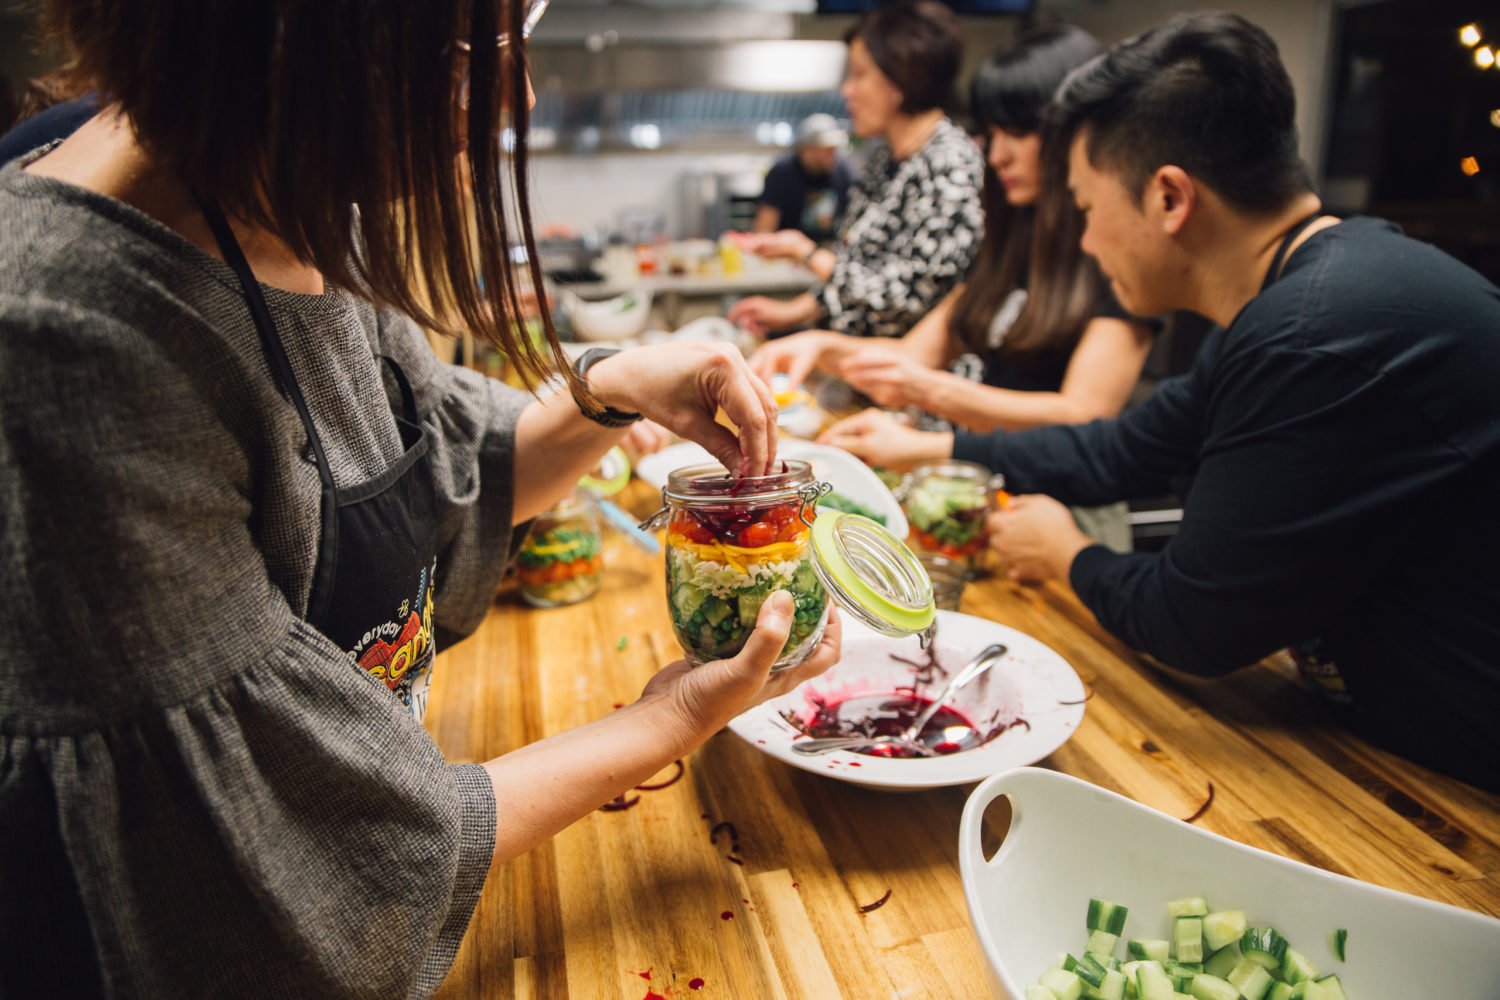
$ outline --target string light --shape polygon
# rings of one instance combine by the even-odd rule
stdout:
[[[1459,37],[1462,44],[1471,48],[1478,44],[1482,37],[1477,24],[1471,23],[1464,26],[1459,29]]]
[[[1488,46],[1483,46],[1475,50],[1474,57],[1475,64],[1482,69],[1488,69],[1494,66],[1496,59],[1494,51]]]
[[[1491,111],[1489,118],[1491,124],[1500,129],[1500,108],[1496,108]]]
[[[1468,177],[1473,177],[1480,171],[1480,167],[1476,157],[1469,156],[1462,159],[1460,166],[1461,171]]]

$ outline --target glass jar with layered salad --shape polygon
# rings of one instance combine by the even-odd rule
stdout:
[[[593,596],[600,588],[603,573],[601,524],[597,507],[590,494],[578,489],[567,499],[540,514],[535,520],[531,534],[517,555],[517,569],[522,597],[529,604],[539,607],[556,607],[576,603]]]
[[[821,641],[831,600],[867,628],[889,636],[919,635],[925,648],[936,620],[930,579],[912,552],[881,523],[858,514],[828,510],[816,515],[818,500],[829,492],[828,484],[814,481],[809,463],[787,460],[776,475],[741,479],[728,475],[720,466],[697,466],[677,470],[669,476],[660,510],[640,526],[648,530],[666,525],[667,533],[667,594],[674,631],[690,662],[697,664],[738,654],[754,628],[761,604],[777,589],[788,590],[796,605],[791,633],[773,669],[785,669],[803,661]]]
[[[783,669],[801,662],[820,641],[827,615],[828,597],[810,561],[809,538],[818,493],[809,464],[788,461],[785,473],[737,480],[717,466],[690,467],[671,473],[665,492],[667,591],[674,631],[688,658],[696,664],[736,655],[754,629],[761,604],[774,590],[785,589],[794,597],[795,611],[791,633],[773,669]]]
[[[994,509],[996,493],[1003,487],[1003,479],[978,464],[954,460],[918,466],[903,481],[897,492],[910,527],[908,542],[914,549],[935,553],[948,559],[961,561],[972,571],[987,541],[986,516]]]

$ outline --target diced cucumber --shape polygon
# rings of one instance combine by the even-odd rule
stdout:
[[[1240,1000],[1238,990],[1228,982],[1212,975],[1204,974],[1195,976],[1189,990],[1190,995],[1198,1000]]]
[[[1183,916],[1206,916],[1209,911],[1205,899],[1201,897],[1188,897],[1167,902],[1167,908],[1169,915],[1175,918]]]
[[[1045,986],[1034,984],[1025,986],[1025,1000],[1057,1000],[1056,994]]]
[[[769,595],[768,593],[761,593],[754,591],[744,591],[739,594],[737,600],[739,620],[743,626],[755,626],[760,608]]]
[[[1109,969],[1094,955],[1086,952],[1083,957],[1079,959],[1073,970],[1088,986],[1099,987]]]
[[[1209,949],[1216,951],[1231,943],[1238,941],[1247,929],[1249,923],[1243,910],[1226,910],[1208,914],[1203,919],[1203,932],[1205,944]]]
[[[1085,949],[1086,953],[1096,955],[1106,959],[1112,957],[1116,945],[1119,939],[1116,934],[1101,930],[1095,930],[1090,933]]]
[[[1239,992],[1240,996],[1248,1000],[1263,1000],[1273,981],[1267,969],[1256,961],[1248,957],[1241,957],[1226,978]]]
[[[1283,982],[1274,982],[1264,1000],[1289,1000],[1293,988],[1290,984]]]
[[[1169,960],[1171,947],[1169,941],[1157,939],[1135,939],[1127,941],[1127,952],[1134,958],[1141,960],[1153,960],[1164,964]]]
[[[1293,986],[1290,1000],[1333,1000],[1332,994],[1316,981],[1306,980]]]
[[[1172,1000],[1172,995],[1175,991],[1171,980],[1161,968],[1150,961],[1141,961],[1135,970],[1137,994],[1139,1000]]]
[[[1294,948],[1288,947],[1281,966],[1282,977],[1290,984],[1294,985],[1304,981],[1315,980],[1319,974],[1317,968],[1303,955]]]
[[[708,597],[703,602],[702,610],[704,619],[712,626],[717,626],[732,613],[728,602],[716,597]]]
[[[1323,989],[1327,995],[1327,1000],[1348,1000],[1339,976],[1334,973],[1317,979],[1316,984]]]
[[[1240,958],[1237,950],[1232,944],[1214,952],[1203,964],[1203,971],[1219,978],[1226,978],[1230,970],[1236,965]]]
[[[1202,962],[1191,962],[1172,960],[1165,963],[1165,968],[1169,975],[1176,973],[1194,974],[1204,972],[1205,970]]]
[[[1124,1000],[1126,980],[1123,974],[1117,970],[1107,970],[1099,986],[1091,986],[1085,983],[1083,996],[1092,1000]]]
[[[1059,967],[1067,971],[1074,971],[1078,963],[1077,959],[1069,953],[1064,953],[1061,961]]]
[[[1090,930],[1102,930],[1117,936],[1122,934],[1128,910],[1125,906],[1099,899],[1091,899],[1089,903],[1086,927]]]
[[[1075,973],[1061,969],[1050,969],[1043,973],[1039,980],[1039,984],[1052,991],[1058,1000],[1079,1000],[1082,994],[1083,982]]]
[[[679,615],[679,621],[685,621],[692,616],[702,603],[708,592],[697,587],[686,584],[679,584],[673,592],[672,598]]]
[[[1189,989],[1192,981],[1201,972],[1168,971],[1168,976],[1173,985],[1174,990],[1181,991],[1185,991]]]
[[[1204,957],[1203,926],[1203,918],[1195,916],[1175,917],[1173,932],[1173,941],[1176,957],[1182,961],[1202,961]]]
[[[1239,943],[1241,954],[1268,970],[1279,970],[1288,947],[1286,939],[1274,929],[1269,927],[1249,927],[1241,937]]]
[[[1344,962],[1347,936],[1347,930],[1342,928],[1328,931],[1326,936],[1328,949],[1331,956],[1340,962]]]

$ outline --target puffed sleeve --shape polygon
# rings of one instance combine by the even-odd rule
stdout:
[[[514,430],[521,411],[533,397],[465,367],[444,363],[435,356],[424,334],[405,316],[387,309],[379,312],[379,335],[383,351],[398,360],[412,383],[419,412],[433,442],[429,453],[438,495],[439,560],[434,613],[436,636],[440,649],[472,633],[483,620],[504,570],[525,537],[525,527],[512,527],[514,484]]]
[[[180,313],[145,314],[128,324],[84,310],[0,295],[0,596],[6,609],[0,641],[0,996],[391,997],[428,995],[441,984],[491,864],[496,816],[492,786],[478,765],[450,765],[411,714],[328,640],[299,620],[266,572],[256,471],[275,464],[274,387],[257,365]],[[503,405],[479,386],[476,407]],[[476,430],[470,451],[488,448],[488,433]]]

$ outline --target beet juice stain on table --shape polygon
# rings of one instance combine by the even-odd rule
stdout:
[[[984,996],[983,962],[969,926],[957,864],[957,829],[968,786],[909,793],[875,791],[787,766],[726,731],[684,760],[684,777],[621,812],[596,812],[514,862],[492,870],[442,999],[642,1000],[645,987],[664,997],[879,999],[902,994],[965,999]],[[1469,909],[1500,916],[1500,800],[1376,750],[1339,729],[1276,661],[1215,682],[1158,674],[1099,627],[1063,587],[1022,588],[991,572],[966,587],[962,609],[1031,634],[1068,659],[1093,693],[1076,734],[1041,764],[1083,778],[1180,819],[1203,809],[1210,781],[1216,792],[1194,825],[1291,858]],[[449,760],[484,760],[633,702],[655,669],[681,655],[668,614],[664,562],[607,533],[602,590],[587,602],[557,609],[529,610],[512,594],[502,594],[475,637],[440,654],[426,723]],[[636,517],[656,509],[656,492],[634,482],[621,499]],[[859,913],[889,891],[879,909]]]

